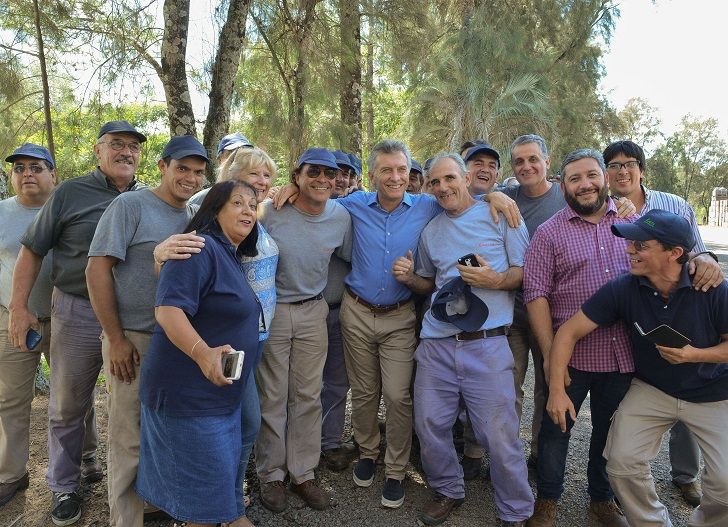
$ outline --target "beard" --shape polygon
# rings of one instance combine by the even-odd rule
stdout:
[[[596,200],[594,202],[587,204],[583,204],[578,201],[577,196],[567,191],[564,194],[566,202],[575,212],[581,216],[588,216],[598,211],[606,201],[607,195],[607,188],[605,184],[598,191]]]

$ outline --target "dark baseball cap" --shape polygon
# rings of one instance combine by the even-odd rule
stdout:
[[[133,135],[141,142],[145,142],[147,139],[145,135],[140,132],[126,120],[116,120],[114,121],[110,121],[104,124],[99,131],[98,138],[99,138],[108,133],[127,133]]]
[[[342,165],[351,169],[356,172],[356,168],[353,164],[348,154],[341,150],[332,151],[336,160],[337,165],[341,166]]]
[[[49,150],[42,146],[31,143],[25,143],[19,147],[10,155],[4,161],[12,163],[16,158],[27,157],[44,160],[51,170],[55,167],[55,163]]]
[[[307,164],[319,165],[339,170],[334,154],[326,148],[309,148],[301,155],[297,163],[297,168],[301,168],[302,165]]]
[[[489,312],[487,305],[476,295],[472,291],[471,286],[465,283],[461,277],[457,277],[446,283],[437,293],[432,302],[431,311],[435,319],[452,324],[464,331],[469,332],[480,330],[487,319]]]
[[[164,148],[161,157],[163,159],[168,157],[177,160],[190,156],[194,156],[202,158],[206,161],[211,162],[204,147],[194,136],[188,135],[182,135],[171,138]]]
[[[362,167],[362,163],[360,159],[358,157],[351,153],[348,154],[352,165],[355,171],[357,179],[361,179]]]
[[[464,159],[466,163],[470,161],[475,155],[482,153],[490,156],[495,158],[500,166],[500,156],[498,152],[489,144],[485,143],[486,144],[478,144],[470,148],[465,152]]]
[[[238,132],[236,133],[230,134],[223,137],[220,141],[217,148],[217,155],[219,156],[223,151],[228,150],[233,150],[242,147],[252,147],[254,146],[242,133]]]
[[[418,172],[423,175],[424,174],[423,169],[419,162],[415,161],[417,160],[412,159],[411,162],[411,167],[410,171],[414,171]]]
[[[692,227],[684,217],[665,210],[657,209],[652,209],[632,223],[624,223],[611,226],[612,233],[616,236],[631,240],[645,241],[656,240],[669,246],[680,246],[689,251],[693,248],[696,242]]]

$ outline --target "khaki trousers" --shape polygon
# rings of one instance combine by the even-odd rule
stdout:
[[[728,430],[728,400],[706,403],[691,403],[677,399],[639,379],[633,379],[630,387],[614,416],[604,452],[610,483],[621,504],[629,524],[633,527],[658,526],[672,526],[667,509],[658,499],[649,463],[657,456],[663,435],[677,421],[683,422],[696,438],[704,458],[705,468],[702,477],[703,498],[700,505],[694,510],[688,523],[689,527],[723,527],[728,525]]]
[[[287,473],[293,483],[300,484],[314,478],[314,469],[318,464],[320,455],[322,412],[320,397],[324,364],[326,359],[328,345],[326,319],[328,312],[328,306],[324,299],[307,302],[299,305],[278,303],[270,327],[270,337],[265,341],[262,359],[255,373],[261,408],[261,426],[255,448],[257,474],[261,482],[283,481]]]
[[[352,392],[352,426],[355,439],[360,446],[361,458],[376,459],[379,454],[380,435],[378,425],[380,391],[386,405],[386,432],[385,473],[387,478],[403,481],[411,447],[413,409],[410,387],[414,362],[413,358],[416,345],[415,326],[416,322],[415,305],[411,302],[397,310],[382,314],[374,314],[367,308],[355,302],[351,295],[345,294],[341,305],[340,316],[347,370]]]
[[[140,439],[140,414],[139,387],[143,363],[151,338],[151,333],[131,331],[124,331],[125,336],[135,347],[139,354],[140,364],[135,367],[135,379],[128,384],[110,373],[110,346],[107,337],[102,334],[102,351],[107,391],[108,423],[108,450],[107,461],[108,483],[108,495],[110,511],[110,525],[118,527],[139,527],[143,526],[144,501],[135,493],[135,481],[139,461]]]

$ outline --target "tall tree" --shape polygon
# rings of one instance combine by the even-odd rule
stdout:
[[[338,0],[338,8],[340,19],[340,73],[339,77],[340,87],[340,118],[345,127],[348,140],[342,147],[361,156],[362,146],[362,106],[361,43],[361,21],[359,4],[358,0]]]

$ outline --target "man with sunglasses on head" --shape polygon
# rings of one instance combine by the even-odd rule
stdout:
[[[51,280],[53,291],[52,334],[50,343],[53,366],[51,370],[51,393],[49,407],[49,462],[46,480],[52,492],[51,518],[56,525],[70,525],[81,517],[81,500],[78,490],[81,472],[85,414],[94,404],[94,388],[102,363],[100,334],[101,328],[91,306],[85,276],[88,250],[100,217],[111,201],[122,193],[138,189],[135,174],[145,136],[125,120],[107,122],[101,128],[93,151],[99,163],[95,171],[63,182],[50,197],[24,235],[13,277],[13,294],[9,308],[10,316],[9,331],[12,344],[26,351],[25,339],[28,329],[37,323],[37,319],[29,310],[28,299],[45,257],[53,249]]]
[[[310,148],[301,155],[291,177],[301,192],[295,204],[286,204],[278,211],[270,201],[262,202],[258,219],[279,247],[279,261],[276,273],[277,302],[274,317],[270,324],[270,335],[264,346],[263,357],[255,374],[261,403],[261,426],[256,445],[256,466],[261,488],[261,503],[272,512],[282,512],[288,506],[284,478],[289,477],[292,491],[297,494],[312,508],[322,510],[330,506],[330,496],[316,484],[314,470],[319,462],[321,447],[322,408],[320,398],[324,365],[327,354],[327,317],[329,309],[323,294],[327,281],[329,264],[333,253],[348,262],[351,257],[351,222],[348,212],[330,197],[334,188],[338,167],[335,156],[325,148]]]
[[[711,286],[716,287],[722,282],[722,274],[717,260],[706,248],[701,237],[693,209],[684,199],[672,194],[649,189],[643,183],[646,162],[643,149],[632,141],[625,140],[612,143],[606,147],[603,154],[609,176],[609,189],[613,195],[627,198],[634,203],[638,213],[642,215],[653,209],[667,210],[686,219],[691,227],[696,241],[694,251],[697,255],[690,259],[689,269],[700,289],[707,291]],[[699,505],[701,498],[701,491],[697,478],[700,466],[700,451],[697,443],[685,425],[678,421],[670,432],[669,450],[671,465],[671,474],[673,483],[680,491],[684,499],[693,507]],[[699,273],[695,273],[695,263],[702,263]]]

